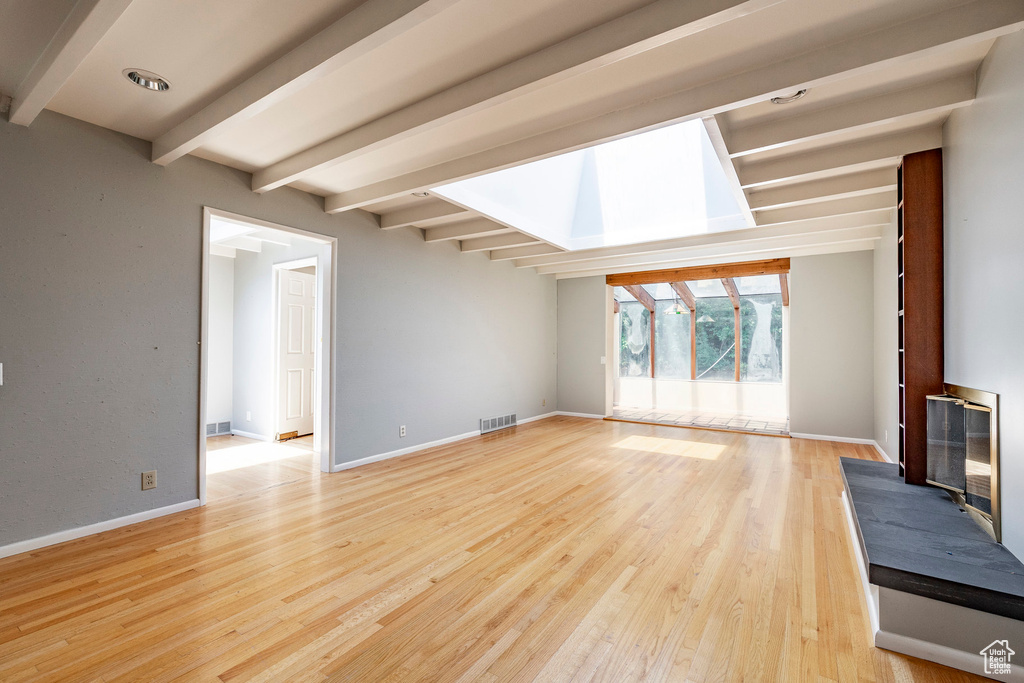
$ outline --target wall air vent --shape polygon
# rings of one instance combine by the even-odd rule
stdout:
[[[206,425],[206,435],[207,437],[219,435],[230,434],[231,432],[231,424],[229,420],[228,422],[212,423]]]
[[[480,432],[483,434],[507,428],[516,426],[517,422],[516,414],[514,413],[496,417],[480,419]]]

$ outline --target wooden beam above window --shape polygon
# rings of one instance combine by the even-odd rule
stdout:
[[[615,274],[606,275],[606,283],[610,286],[620,286],[678,282],[698,280],[730,278],[759,275],[788,273],[790,269],[790,258],[780,258],[766,260],[690,267],[686,268]]]
[[[674,292],[675,292],[692,313],[695,312],[695,297],[685,282],[680,281],[669,283]]]
[[[653,314],[655,311],[655,301],[651,295],[640,285],[623,285],[623,288],[638,301],[649,311]]]
[[[785,308],[789,306],[789,297],[788,276],[785,272],[779,275],[780,279],[780,283],[782,300],[782,304]]]

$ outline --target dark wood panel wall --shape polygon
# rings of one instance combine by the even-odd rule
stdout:
[[[942,150],[936,149],[905,156],[899,169],[898,249],[899,280],[899,380],[900,470],[908,484],[925,484],[926,472],[927,414],[926,395],[942,393],[944,348],[943,341],[943,223]]]

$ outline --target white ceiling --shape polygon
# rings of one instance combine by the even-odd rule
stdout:
[[[287,3],[262,0],[6,0],[0,4],[0,93],[14,97],[11,120],[27,125],[42,107],[154,142],[154,161],[167,165],[186,152],[253,173],[255,192],[287,184],[325,197],[326,211],[365,210],[380,214],[383,229],[419,229],[428,242],[458,240],[463,249],[563,277],[734,258],[872,248],[894,207],[895,165],[902,154],[941,145],[940,127],[951,110],[973,101],[975,72],[997,36],[1024,28],[1024,3],[1014,0],[675,0],[293,0]],[[471,212],[411,193],[691,118],[704,118],[739,199],[749,203],[748,220],[756,227],[743,233],[568,253]],[[173,84],[166,93],[145,92],[121,76],[128,67],[155,71]],[[809,87],[806,97],[789,105],[769,104],[769,97]]]

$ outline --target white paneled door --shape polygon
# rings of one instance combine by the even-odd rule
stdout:
[[[277,433],[297,432],[299,436],[313,433],[314,422],[316,320],[315,275],[287,270],[280,270],[278,281],[278,330]]]

